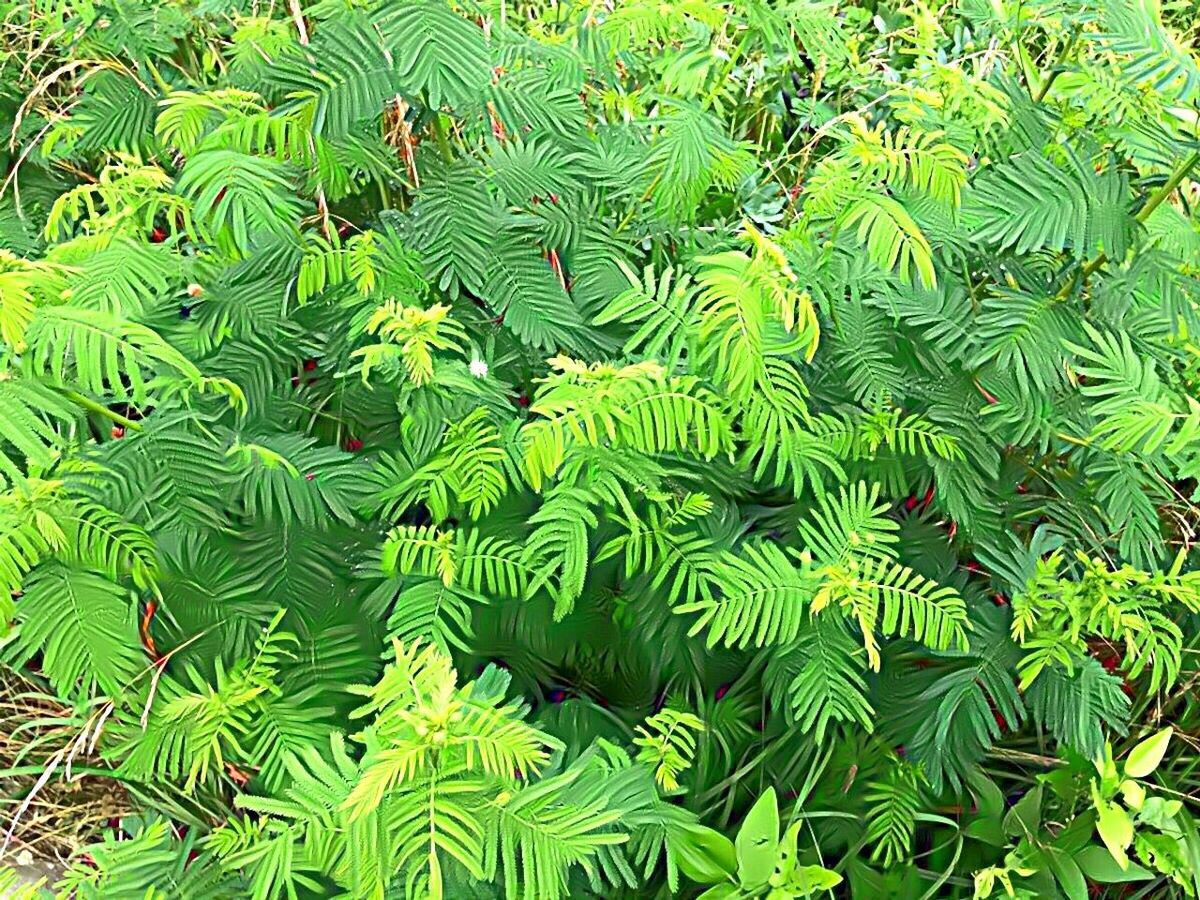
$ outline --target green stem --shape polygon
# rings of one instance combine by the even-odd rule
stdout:
[[[649,186],[639,200],[630,210],[618,225],[614,233],[619,233],[625,229],[631,222],[639,210],[640,205],[648,200],[653,193],[659,182],[662,176],[660,172],[652,181]]]
[[[1056,433],[1056,437],[1061,440],[1078,446],[1087,447],[1093,446],[1088,438],[1079,438],[1063,432]]]
[[[112,779],[125,782],[139,783],[120,774],[115,770],[76,765],[72,765],[70,768],[73,775],[78,774]],[[44,773],[46,765],[28,765],[0,770],[0,779],[40,775]]]
[[[1071,37],[1036,94],[1032,99],[1035,105],[1040,103],[1045,97],[1056,78],[1064,71],[1063,64],[1075,45],[1081,33],[1081,26],[1076,26]]]
[[[735,42],[730,53],[728,62],[716,80],[713,87],[705,97],[702,105],[704,109],[710,108],[728,82],[729,78],[733,73],[742,51],[742,44]]]
[[[1137,222],[1144,223],[1157,207],[1169,197],[1200,160],[1200,151],[1192,153],[1176,168],[1163,186],[1152,195],[1135,217]],[[1080,281],[1084,282],[1109,260],[1105,252],[1101,252],[1097,257],[1084,265],[1078,277],[1074,278],[1058,292],[1055,299],[1060,301],[1066,298]]]
[[[1163,201],[1175,190],[1196,164],[1200,162],[1200,150],[1191,154],[1172,174],[1168,180],[1147,202],[1137,215],[1136,219],[1139,223],[1144,222]]]
[[[160,91],[165,95],[171,93],[171,86],[165,80],[153,62],[146,58],[145,63],[149,69],[154,80]]]
[[[970,302],[974,313],[978,313],[979,309],[979,301],[976,294],[975,287],[970,279],[969,267],[964,255],[962,263],[964,283],[968,291]]]
[[[998,747],[993,747],[986,755],[990,758],[1005,761],[1048,768],[1054,768],[1059,766],[1068,765],[1067,761],[1058,758],[1035,754],[1013,749]]]
[[[60,389],[61,393],[69,400],[89,411],[102,416],[126,428],[138,431],[143,430],[143,425],[138,422],[109,409],[100,403],[72,390]]]
[[[443,122],[441,113],[438,111],[434,111],[433,128],[441,156],[446,163],[452,163],[453,157]]]

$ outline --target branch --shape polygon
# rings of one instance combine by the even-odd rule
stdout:
[[[102,404],[75,391],[59,388],[60,392],[69,400],[89,411],[102,416],[124,427],[136,431],[143,430],[143,425],[106,407]]]
[[[1026,752],[1018,750],[1000,747],[994,747],[986,753],[989,758],[1011,762],[1032,765],[1049,768],[1054,768],[1069,764],[1065,760]]]
[[[1057,77],[1064,71],[1063,64],[1066,58],[1074,47],[1080,35],[1082,26],[1077,25],[1073,31],[1071,37],[1040,88],[1032,98],[1032,102],[1036,105],[1043,100]]]
[[[309,38],[303,16],[303,13],[298,0],[288,0],[288,7],[298,32],[298,40],[301,45],[307,46],[309,42]]]
[[[1179,165],[1160,189],[1150,196],[1146,203],[1135,217],[1137,222],[1143,223],[1161,203],[1165,201],[1200,160],[1200,150],[1193,153]],[[1057,293],[1054,299],[1058,302],[1067,298],[1078,283],[1084,282],[1109,260],[1105,252],[1101,252],[1097,257],[1084,265],[1079,275],[1074,278]]]

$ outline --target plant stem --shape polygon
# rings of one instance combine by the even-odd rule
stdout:
[[[1174,171],[1168,180],[1147,202],[1137,215],[1136,220],[1141,223],[1145,221],[1153,212],[1179,185],[1191,170],[1200,160],[1200,151],[1195,151]]]
[[[1070,39],[1032,100],[1035,105],[1039,104],[1045,97],[1053,83],[1063,70],[1062,65],[1074,47],[1081,32],[1081,26],[1076,26]]]
[[[440,111],[434,111],[433,128],[441,156],[446,163],[451,163],[453,158]]]
[[[69,400],[89,411],[102,416],[126,428],[138,431],[143,430],[143,425],[138,422],[109,409],[100,403],[72,390],[60,389],[61,393]]]
[[[1066,761],[1058,758],[1035,754],[1013,749],[994,747],[986,754],[989,758],[1050,768],[1067,765]]]
[[[171,87],[165,80],[158,69],[153,62],[148,59],[144,61],[150,71],[154,81],[164,95],[170,93]]]
[[[963,257],[962,263],[964,283],[968,291],[970,302],[974,313],[978,313],[979,307],[979,301],[976,294],[975,289],[970,277],[969,268],[965,256]]]
[[[639,210],[640,205],[648,200],[657,186],[662,176],[660,172],[652,181],[649,186],[639,200],[630,210],[618,225],[614,233],[619,233],[625,229],[630,223]]]
[[[297,29],[299,43],[303,46],[307,46],[309,42],[309,38],[300,3],[296,0],[288,0],[288,6],[290,14]]]
[[[109,778],[119,781],[132,781],[115,770],[86,766],[71,765],[72,774],[77,773],[81,775]],[[45,765],[29,765],[0,770],[0,779],[40,775],[45,771]]]
[[[1135,217],[1137,222],[1144,223],[1156,208],[1170,196],[1192,169],[1200,160],[1200,150],[1191,154],[1176,168],[1163,186],[1153,193]],[[1097,257],[1084,265],[1080,273],[1058,292],[1055,299],[1060,301],[1066,298],[1080,281],[1084,282],[1108,260],[1106,253],[1101,252]]]

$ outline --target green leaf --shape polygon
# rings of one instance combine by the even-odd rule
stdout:
[[[1002,818],[1004,811],[1003,793],[993,780],[982,773],[976,772],[968,780],[971,794],[975,799],[977,813],[968,823],[964,829],[964,834],[993,846],[1000,847],[1006,843],[1005,832],[1002,826]]]
[[[700,895],[698,900],[735,900],[744,896],[737,886],[733,884],[725,883],[713,886]]]
[[[1119,805],[1101,798],[1093,782],[1092,791],[1097,817],[1096,829],[1112,857],[1122,869],[1128,869],[1130,862],[1126,852],[1133,840],[1134,834],[1133,823],[1126,811]]]
[[[147,395],[144,368],[158,368],[162,373],[173,372],[194,384],[202,382],[201,372],[195,364],[154,330],[121,317],[97,310],[60,306],[40,308],[28,331],[29,362],[34,372],[48,374],[58,382],[73,381],[86,390],[96,394],[112,393],[116,397],[143,402]]]
[[[286,89],[292,101],[311,104],[312,133],[331,139],[344,137],[359,121],[378,116],[385,102],[396,94],[396,77],[391,58],[376,29],[356,16],[346,16],[341,22],[334,18],[323,24],[310,47],[295,48],[292,54],[279,59],[272,67],[271,80]]]
[[[1087,882],[1076,861],[1067,853],[1052,847],[1047,847],[1045,851],[1045,857],[1058,883],[1068,900],[1087,900],[1088,895]]]
[[[737,900],[745,895],[738,889],[737,884],[715,884],[705,892],[696,900]]]
[[[841,875],[829,869],[816,865],[798,867],[786,887],[799,891],[801,895],[806,897],[818,892],[832,889],[842,883],[843,879]]]
[[[702,825],[693,824],[680,829],[677,839],[672,846],[675,860],[681,872],[690,879],[702,884],[713,884],[732,878],[738,864],[734,844],[721,833]]]
[[[1089,846],[1075,854],[1073,858],[1082,873],[1088,880],[1102,884],[1120,883],[1151,880],[1155,877],[1153,873],[1133,862],[1129,862],[1122,868],[1107,849],[1096,846]]]
[[[758,799],[744,820],[735,840],[739,879],[743,887],[753,889],[766,883],[774,870],[777,854],[779,819],[776,796],[773,788],[768,788]]]
[[[1170,725],[1151,736],[1138,743],[1131,751],[1124,764],[1125,775],[1130,778],[1143,778],[1154,772],[1161,762],[1164,756],[1173,731]]]
[[[1136,811],[1140,810],[1145,802],[1146,798],[1146,793],[1144,787],[1134,780],[1128,779],[1121,783],[1120,788],[1123,801],[1129,809]]]
[[[1005,816],[1003,823],[1005,833],[1014,836],[1035,836],[1041,824],[1041,808],[1043,796],[1043,786],[1039,784],[1026,793],[1009,811]]]
[[[930,245],[916,222],[898,201],[884,194],[865,194],[850,205],[845,212],[842,224],[848,228],[858,224],[857,239],[864,244],[872,261],[888,272],[897,267],[902,280],[907,283],[912,280],[912,270],[916,271],[924,287],[933,288],[937,282]]]
[[[27,581],[24,594],[17,603],[17,616],[21,626],[14,642],[4,649],[4,659],[11,664],[22,665],[36,654],[41,654],[42,668],[58,692],[65,697],[78,691],[86,693],[94,685],[108,695],[116,695],[127,687],[147,663],[139,641],[136,622],[137,607],[130,591],[95,573],[71,568],[56,562],[40,567]]]
[[[454,12],[445,0],[403,0],[383,4],[373,16],[394,56],[397,76],[403,93],[414,99],[427,98],[431,106],[436,109],[447,103],[457,106],[465,104],[480,94],[488,84],[490,73],[488,50],[483,31],[479,26]]]
[[[192,203],[200,221],[206,224],[214,239],[236,255],[250,251],[252,239],[262,236],[271,236],[286,241],[299,241],[298,220],[303,204],[297,197],[290,169],[281,162],[228,149],[210,149],[189,157],[176,183],[176,191]]]

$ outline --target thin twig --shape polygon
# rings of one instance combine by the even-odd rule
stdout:
[[[299,43],[304,46],[309,45],[309,37],[303,15],[299,0],[288,0],[288,7],[292,18],[297,28]]]

